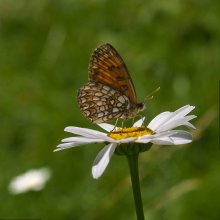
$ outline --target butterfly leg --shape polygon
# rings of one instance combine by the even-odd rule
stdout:
[[[139,115],[141,120],[142,118],[142,126],[148,127],[147,126],[147,125],[144,120],[143,117],[143,116],[144,115],[140,114]]]
[[[133,117],[132,120],[132,126],[134,123],[135,117]]]
[[[121,128],[123,129],[124,125],[124,120],[122,120]]]
[[[134,124],[135,120],[135,119],[140,117],[141,120],[142,116],[139,112],[139,114],[133,117],[132,118],[132,126]]]
[[[115,130],[117,126],[118,120],[118,119],[117,117],[114,127],[111,132]]]

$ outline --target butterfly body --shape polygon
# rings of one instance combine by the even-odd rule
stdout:
[[[89,82],[83,86],[78,90],[77,98],[80,108],[84,115],[94,123],[100,123],[119,118],[125,119],[135,117],[139,112],[144,110],[145,104],[136,102],[136,95],[134,87],[126,66],[124,62],[120,56],[114,48],[109,44],[104,44],[95,50],[91,57],[90,61],[89,70]]]

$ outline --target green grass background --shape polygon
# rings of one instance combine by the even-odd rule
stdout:
[[[194,140],[190,145],[173,147],[153,146],[151,150],[141,155],[140,163],[141,186],[146,219],[155,220],[218,220],[220,216],[220,176],[218,116],[219,103],[220,24],[220,1],[198,0],[150,0],[146,1],[118,0],[53,0],[0,0],[0,175],[0,219],[29,219],[38,218],[43,219],[111,220],[136,219],[126,158],[119,156],[114,156],[103,176],[98,180],[93,180],[91,174],[91,165],[98,152],[104,145],[90,145],[55,153],[53,153],[55,146],[59,144],[61,139],[70,136],[63,132],[64,127],[71,125],[85,127],[98,128],[84,118],[78,107],[76,100],[77,89],[87,81],[87,68],[91,52],[99,45],[109,42],[117,49],[126,62],[134,83],[139,102],[158,86],[162,88],[148,104],[145,114],[148,122],[158,113],[168,110],[173,111],[186,104],[196,105],[193,113],[199,117],[193,121],[197,129],[193,133]],[[10,194],[7,189],[10,180],[15,176],[32,168],[39,168],[43,166],[49,167],[52,171],[52,178],[41,192],[31,192],[15,196]]]

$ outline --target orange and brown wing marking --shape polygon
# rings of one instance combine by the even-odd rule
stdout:
[[[114,89],[120,92],[129,98],[130,102],[136,104],[136,93],[130,76],[126,66],[123,60],[116,50],[109,44],[104,44],[95,50],[91,56],[90,60],[89,69],[89,81],[93,81],[109,86]]]

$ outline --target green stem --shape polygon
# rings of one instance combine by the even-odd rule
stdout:
[[[138,220],[144,220],[144,214],[142,201],[140,187],[139,177],[138,166],[138,159],[139,153],[135,153],[135,154],[126,155],[128,160],[130,172],[132,185],[133,193],[135,204],[137,219]]]

